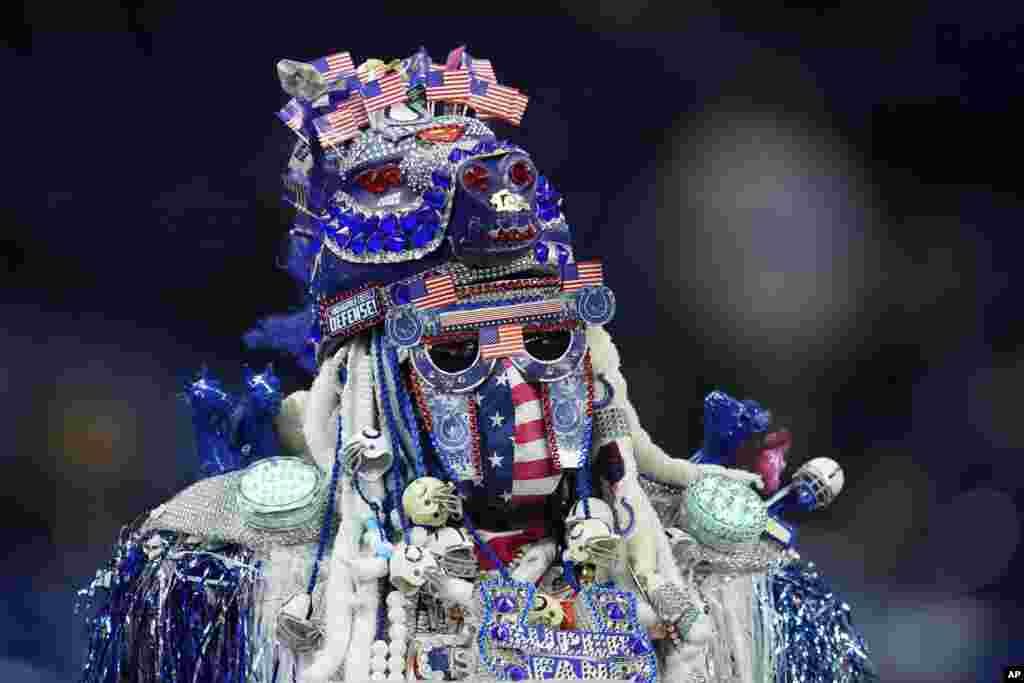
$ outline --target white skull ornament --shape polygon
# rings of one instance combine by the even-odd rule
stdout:
[[[404,594],[412,594],[419,590],[426,582],[431,572],[441,571],[433,554],[422,547],[411,545],[399,544],[395,548],[390,560],[390,580],[393,586]]]
[[[541,624],[552,629],[558,629],[564,621],[565,615],[564,611],[559,600],[550,595],[538,591],[534,596],[533,602],[527,616],[527,624]]]
[[[403,493],[402,504],[407,516],[416,524],[433,527],[440,527],[447,523],[451,516],[461,520],[462,514],[461,498],[453,494],[455,487],[453,483],[447,483],[433,477],[420,477],[411,482]]]

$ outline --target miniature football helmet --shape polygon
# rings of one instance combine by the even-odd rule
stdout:
[[[455,487],[453,483],[448,483],[432,477],[420,477],[409,484],[403,493],[402,504],[408,517],[416,524],[433,527],[440,527],[447,523],[450,517],[462,519],[462,506],[461,499],[452,493]]]
[[[475,579],[478,574],[478,564],[473,540],[464,529],[449,527],[443,527],[438,529],[431,535],[427,545],[428,549],[433,552],[439,565],[451,576],[468,579]]]

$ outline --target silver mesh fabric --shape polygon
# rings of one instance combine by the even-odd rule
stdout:
[[[276,546],[289,546],[311,543],[317,540],[322,519],[322,514],[311,515],[309,521],[296,528],[277,530],[258,529],[247,524],[235,499],[235,483],[241,472],[234,472],[209,478],[197,482],[154,510],[147,521],[143,524],[142,531],[161,529],[180,532],[209,539],[241,544],[256,550],[265,551]],[[324,499],[320,496],[314,504],[319,505],[319,513],[323,511]]]
[[[594,410],[593,417],[593,438],[594,448],[597,449],[617,439],[629,436],[631,432],[625,411],[613,405],[605,408]]]

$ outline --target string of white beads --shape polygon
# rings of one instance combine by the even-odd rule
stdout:
[[[407,619],[408,601],[400,591],[395,590],[389,593],[386,599],[389,643],[382,640],[375,641],[371,648],[371,680],[405,681],[405,675],[408,632]]]

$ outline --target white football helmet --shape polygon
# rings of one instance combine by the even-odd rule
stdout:
[[[475,552],[475,546],[472,538],[464,528],[442,527],[432,533],[427,543],[428,549],[434,553],[440,566],[450,575],[466,579],[477,579],[479,567]]]

